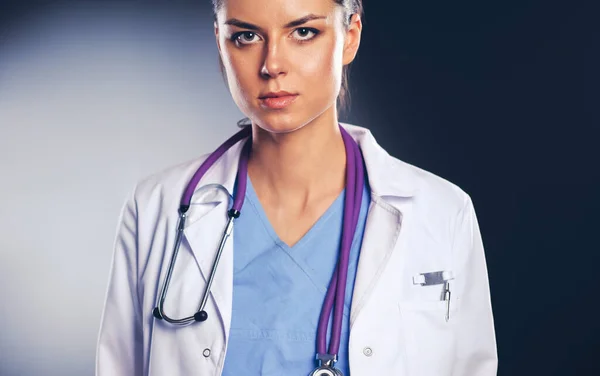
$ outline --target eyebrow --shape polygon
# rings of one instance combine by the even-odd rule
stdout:
[[[326,16],[321,16],[313,14],[310,14],[305,16],[298,19],[292,21],[284,25],[284,28],[292,28],[303,24],[313,20],[322,19],[326,19]],[[246,22],[240,20],[235,18],[232,18],[224,22],[225,24],[235,26],[246,29],[258,31],[262,30],[261,28],[253,24]]]

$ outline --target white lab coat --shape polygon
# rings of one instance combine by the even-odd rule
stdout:
[[[457,186],[433,174],[394,158],[381,148],[367,129],[342,123],[363,150],[372,196],[360,256],[351,308],[349,350],[351,376],[367,376],[386,374],[402,376],[491,376],[497,373],[497,354],[486,263],[479,227],[470,197]],[[97,349],[96,374],[100,376],[151,375],[155,376],[220,375],[224,362],[231,319],[233,275],[233,238],[227,240],[206,308],[209,317],[206,322],[175,326],[153,318],[152,313],[172,252],[178,218],[177,210],[183,189],[206,155],[193,161],[173,167],[140,182],[124,206],[120,219]],[[199,303],[226,220],[227,199],[216,194],[191,208],[177,262],[165,304],[165,312],[171,317],[183,317],[194,313]],[[207,172],[200,185],[220,183],[232,193],[242,142],[233,147]],[[412,278],[431,271],[450,271],[455,279],[451,281],[450,318],[446,321],[447,303],[442,300],[443,284],[422,286]]]

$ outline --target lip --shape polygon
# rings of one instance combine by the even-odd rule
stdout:
[[[278,91],[276,92],[268,92],[260,95],[258,99],[273,98],[288,96],[293,96],[298,94],[291,93],[286,91]]]
[[[284,91],[279,91],[277,92],[270,92],[260,96],[259,99],[263,107],[271,109],[282,109],[288,106],[295,101],[299,94],[295,94]]]

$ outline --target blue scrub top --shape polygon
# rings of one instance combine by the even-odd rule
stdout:
[[[345,189],[307,233],[291,248],[278,238],[261,205],[249,178],[247,178],[247,191],[240,217],[236,219],[234,226],[234,276],[232,321],[227,352],[222,376],[257,375],[269,376],[294,375],[308,375],[316,366],[315,356],[318,321],[325,295],[337,261],[341,239]],[[359,219],[351,249],[340,348],[336,365],[345,375],[349,375],[348,354],[349,322],[351,301],[359,255],[370,199],[366,178]],[[330,318],[327,341],[329,345],[332,318]]]

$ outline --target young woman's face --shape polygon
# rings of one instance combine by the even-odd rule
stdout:
[[[360,39],[360,20],[353,22],[349,30],[344,25],[343,18],[345,14],[343,7],[330,0],[224,0],[223,6],[218,13],[215,28],[216,37],[232,97],[241,110],[256,124],[267,131],[280,133],[292,131],[301,127],[328,111],[334,112],[336,100],[341,84],[342,68],[354,59]]]

